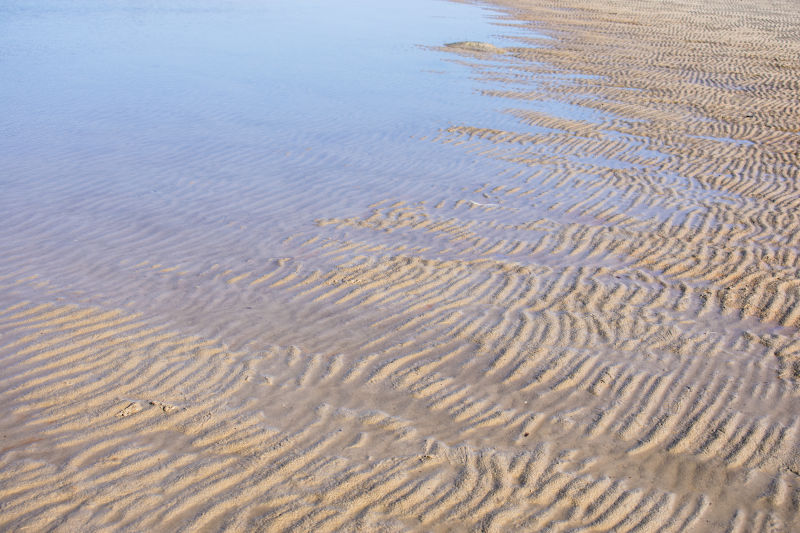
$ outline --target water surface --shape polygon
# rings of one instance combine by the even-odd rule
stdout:
[[[64,286],[98,287],[104,279],[118,287],[121,280],[109,271],[103,279],[91,271],[144,261],[180,265],[255,262],[284,253],[275,248],[286,238],[313,225],[318,218],[362,212],[370,203],[387,198],[420,198],[433,188],[442,196],[481,182],[501,168],[498,162],[464,156],[463,151],[425,140],[453,123],[505,120],[494,102],[480,94],[468,68],[452,54],[432,49],[450,41],[479,40],[500,43],[492,24],[495,14],[475,6],[434,0],[404,2],[244,1],[230,2],[6,2],[0,10],[0,92],[2,188],[0,209],[12,217],[0,237],[9,259],[0,268],[16,273],[21,265],[36,265],[37,275],[57,277]]]

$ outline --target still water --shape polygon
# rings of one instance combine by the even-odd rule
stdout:
[[[274,256],[271,246],[322,217],[360,213],[374,200],[426,197],[434,187],[438,195],[478,183],[499,169],[496,161],[466,157],[462,150],[430,142],[437,132],[454,124],[490,122],[494,126],[505,119],[496,102],[480,94],[479,85],[458,55],[435,48],[456,40],[486,41],[502,45],[503,39],[495,34],[497,13],[472,5],[436,0],[394,2],[289,0],[107,2],[14,0],[0,5],[0,187],[0,209],[8,219],[0,241],[7,254],[0,268],[12,274],[26,264],[66,282],[71,273],[143,260],[183,264],[248,255]]]
[[[254,161],[293,149],[336,150],[336,145],[357,146],[384,159],[388,145],[364,146],[381,139],[427,134],[449,124],[471,118],[492,105],[477,94],[465,68],[447,60],[446,54],[423,48],[457,40],[490,40],[493,30],[486,12],[476,7],[434,0],[377,3],[357,0],[338,2],[269,0],[226,2],[9,2],[0,10],[0,113],[3,117],[2,162],[15,171],[3,179],[74,179],[78,167],[84,176],[97,172],[110,182],[143,181],[154,175],[195,173],[226,175],[224,161]],[[256,172],[258,164],[239,172]]]

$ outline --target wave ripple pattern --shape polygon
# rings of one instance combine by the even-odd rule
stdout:
[[[800,109],[800,12],[792,1],[731,1],[497,0],[491,5],[504,42],[477,50],[444,47],[437,52],[466,67],[514,129],[496,129],[483,124],[450,124],[424,142],[502,166],[478,187],[411,187],[404,198],[355,196],[351,216],[324,216],[243,262],[190,252],[203,242],[179,239],[167,231],[113,228],[119,255],[99,258],[92,298],[78,279],[82,258],[53,258],[46,276],[36,270],[27,251],[9,250],[0,269],[0,530],[459,531],[790,531],[800,529]],[[22,233],[48,233],[45,223],[19,215],[6,219]],[[258,205],[258,191],[244,198],[218,190],[218,205]],[[151,259],[133,264],[123,251],[143,248]],[[147,302],[137,294],[167,295]]]

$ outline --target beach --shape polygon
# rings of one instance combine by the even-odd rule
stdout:
[[[790,1],[500,0],[477,2],[425,0],[376,6],[357,0],[334,7],[307,1],[124,4],[17,1],[0,10],[0,111],[4,132],[0,145],[0,448],[0,531],[794,531],[800,528],[800,8]]]

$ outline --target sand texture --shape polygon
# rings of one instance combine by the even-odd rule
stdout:
[[[495,165],[478,187],[444,187],[436,176],[376,199],[366,190],[350,190],[347,208],[283,226],[258,217],[289,218],[293,205],[324,204],[325,194],[303,191],[279,193],[178,179],[162,191],[176,222],[80,225],[67,215],[60,225],[25,208],[6,214],[3,232],[15,236],[0,258],[0,528],[4,531],[679,531],[782,532],[800,531],[800,10],[796,2],[756,0],[617,1],[613,0],[495,0],[497,43],[464,40],[439,47],[448,60],[461,64],[505,118],[502,129],[492,122],[446,124],[421,142],[462,159],[448,180],[473,164]],[[95,197],[96,183],[32,195],[64,194],[74,211],[123,212],[129,199]],[[196,216],[185,206],[202,196],[218,207]],[[310,170],[333,165],[325,154],[311,153]],[[405,170],[424,176],[427,161],[415,160]],[[83,243],[69,253],[54,244],[68,239]],[[258,206],[285,204],[286,214]]]

